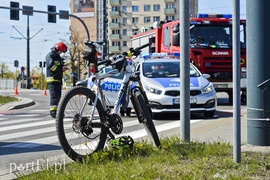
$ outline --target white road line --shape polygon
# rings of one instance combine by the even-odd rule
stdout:
[[[158,133],[171,129],[180,127],[180,121],[178,120],[179,121],[175,121],[168,123],[157,125],[155,125],[156,129]],[[134,139],[140,138],[146,136],[147,136],[147,134],[144,128],[136,131],[129,132],[124,134],[120,134],[119,136],[116,137],[124,136],[127,136],[128,135],[132,137]],[[191,122],[190,120],[190,124],[195,123],[203,120],[192,120]]]
[[[33,121],[37,121],[44,120],[44,118],[36,118],[28,119],[30,118],[24,119],[19,119],[15,120],[7,118],[4,120],[10,119],[8,121],[2,122],[1,123],[0,122],[1,126],[9,124],[10,125],[20,123],[25,123]]]
[[[47,111],[49,114],[49,109],[37,109],[35,110],[29,110],[32,112],[43,112]]]
[[[1,131],[13,130],[18,129],[33,127],[38,126],[51,124],[55,124],[55,120],[46,120],[48,121],[43,121],[31,123],[19,125],[15,125],[6,127],[1,127],[0,130]]]
[[[23,142],[16,143],[7,145],[1,146],[0,147],[5,147],[5,148],[9,147],[18,148],[31,148],[38,147],[44,145],[48,145],[53,144],[58,142],[58,140],[57,136],[50,136],[52,137],[48,137],[34,140]],[[173,121],[173,122],[162,124],[155,126],[157,130],[157,132],[160,132],[174,128],[180,127],[180,121]],[[129,135],[134,139],[140,138],[146,136],[147,136],[145,129],[141,129],[139,130],[133,131],[126,133],[120,134],[119,136]],[[194,123],[200,121],[202,120],[194,120],[196,121],[191,121],[191,123]],[[132,124],[133,122],[128,125],[128,126]]]
[[[3,135],[0,136],[0,141],[7,141],[5,140],[20,138],[30,136],[38,135],[43,133],[47,133],[56,132],[56,128],[54,127],[49,127],[47,128],[43,128],[31,130],[18,132],[12,133],[7,134]],[[139,124],[137,120],[132,121],[124,122],[123,127],[124,125],[124,128],[132,126],[137,125]],[[65,124],[65,126],[67,126],[70,124]]]

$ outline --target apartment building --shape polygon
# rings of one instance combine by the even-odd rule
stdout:
[[[135,34],[140,32],[144,32],[152,28],[154,28],[154,24],[161,21],[169,21],[178,20],[180,16],[179,4],[179,0],[157,0],[153,1],[137,0],[110,0],[108,5],[110,10],[108,20],[108,37],[109,47],[108,51],[112,54],[117,54],[127,50],[131,47],[130,37]],[[198,10],[198,0],[190,0],[190,16],[193,17],[197,14]]]
[[[133,34],[146,31],[154,27],[155,23],[162,21],[170,21],[179,19],[180,13],[179,4],[179,0],[157,0],[153,1],[139,0],[71,0],[70,7],[73,14],[79,17],[84,21],[88,28],[90,33],[90,37],[92,41],[102,41],[105,37],[107,44],[106,52],[110,54],[118,54],[125,51],[128,51],[131,45],[130,38]],[[77,30],[82,36],[86,38],[85,30],[78,20],[71,18],[71,28]],[[198,13],[198,0],[190,0],[190,16],[193,17]],[[107,8],[107,17],[104,19],[103,3],[106,2]],[[104,22],[107,22],[106,32],[103,26]]]

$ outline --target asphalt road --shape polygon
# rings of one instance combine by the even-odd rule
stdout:
[[[56,135],[55,122],[49,115],[49,96],[44,96],[42,90],[23,90],[19,92],[19,96],[30,98],[35,101],[35,105],[26,108],[4,112],[1,113],[0,118],[1,125],[0,130],[0,179],[10,179],[14,177],[13,171],[22,172],[27,172],[30,170],[37,170],[41,166],[46,167],[48,163],[62,169],[69,160],[58,143],[58,139]],[[232,106],[228,104],[227,94],[219,94],[218,104],[219,102],[218,110],[213,118],[205,119],[204,118],[203,114],[191,114],[191,118],[190,122],[191,126],[190,132],[190,137],[191,141],[217,141],[232,142],[232,126],[233,118]],[[172,115],[167,115],[154,120],[155,125],[160,137],[161,138],[176,135],[180,135],[180,127],[179,114]],[[130,135],[136,140],[145,139],[147,136],[143,126],[138,122],[134,113],[132,116],[123,118],[124,126],[124,132],[120,135]],[[246,121],[244,118],[241,120],[242,130],[242,142],[246,144]],[[241,108],[242,117],[244,117],[246,113],[246,108],[243,104]],[[4,91],[0,91],[0,93],[13,94],[13,92]]]

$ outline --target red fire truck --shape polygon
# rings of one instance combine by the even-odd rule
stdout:
[[[232,15],[199,14],[196,18],[190,18],[190,61],[203,73],[211,74],[209,81],[213,83],[217,92],[224,92],[228,93],[230,103],[232,104],[233,99],[232,90],[233,86],[232,79],[233,78],[232,71]],[[141,32],[131,37],[132,47],[137,47],[149,42],[149,38],[155,39],[151,47],[145,48],[142,52],[150,53],[157,52],[166,52],[171,53],[180,52],[180,21],[175,21],[171,22],[162,22],[154,25],[157,26],[149,30],[143,30],[146,32]],[[240,40],[241,56],[240,60],[241,68],[241,101],[246,104],[246,20],[240,19]]]

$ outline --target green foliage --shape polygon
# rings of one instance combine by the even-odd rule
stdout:
[[[80,180],[89,179],[117,179],[121,180],[130,179],[142,180],[147,179],[197,179],[270,179],[270,172],[269,165],[270,163],[269,154],[250,152],[242,152],[242,163],[234,163],[232,155],[232,146],[229,144],[216,142],[208,144],[204,143],[194,142],[189,143],[181,141],[179,138],[174,136],[169,138],[161,139],[162,147],[157,148],[145,141],[141,142],[136,142],[132,148],[121,148],[115,149],[107,147],[104,151],[95,153],[90,156],[82,163],[75,162],[65,166],[67,167],[56,173],[53,169],[54,168],[26,176],[20,177],[18,179],[76,179]]]
[[[15,97],[9,96],[4,96],[0,95],[0,104],[3,104],[16,101],[19,100]]]

